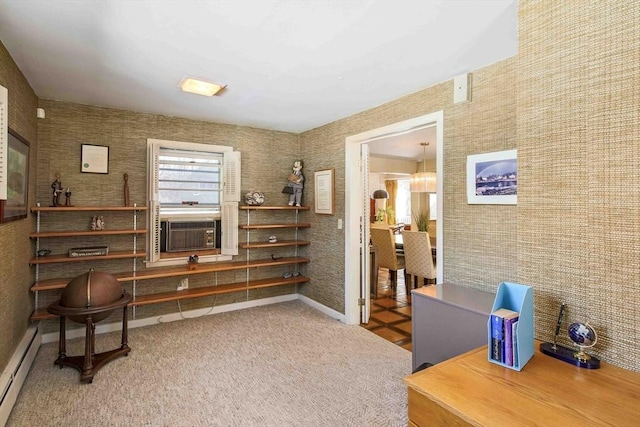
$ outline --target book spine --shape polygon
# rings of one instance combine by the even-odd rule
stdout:
[[[491,358],[494,360],[502,363],[503,353],[503,321],[502,317],[492,314],[491,317],[491,335],[492,339],[491,346],[492,350],[491,353]]]
[[[512,325],[512,337],[513,359],[513,366],[517,367],[519,366],[518,353],[518,342],[517,338],[518,322],[517,319]]]
[[[513,318],[504,319],[504,345],[505,349],[504,356],[504,363],[508,366],[514,366],[513,349],[513,341],[515,337],[513,334],[513,324],[518,320],[518,316]]]

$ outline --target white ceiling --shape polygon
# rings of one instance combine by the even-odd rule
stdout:
[[[39,97],[85,104],[292,132],[302,132],[379,105],[514,55],[517,49],[517,0],[359,0],[343,1],[321,0],[268,0],[148,1],[0,0],[0,38]],[[229,85],[222,95],[210,98],[181,92],[176,85],[185,74]]]

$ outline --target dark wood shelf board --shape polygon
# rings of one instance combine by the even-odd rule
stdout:
[[[81,231],[71,231],[49,232],[36,232],[30,233],[29,238],[40,238],[63,237],[90,236],[120,235],[146,234],[147,230],[143,229],[120,229],[118,230],[105,230],[95,231],[91,230]]]
[[[264,206],[266,205],[256,206],[244,205],[239,207],[242,210],[310,210],[310,206],[297,206],[299,207],[293,206]]]
[[[282,277],[265,279],[214,286],[206,286],[184,290],[137,296],[128,306],[140,306],[179,300],[196,298],[221,294],[265,288],[290,285],[309,282],[309,278],[305,276],[296,276],[298,277],[284,278]],[[37,321],[57,318],[57,316],[49,313],[45,307],[34,311],[31,317],[31,321]]]
[[[248,243],[244,242],[239,244],[239,247],[243,249],[262,248],[275,247],[298,246],[303,246],[311,244],[309,241],[297,240],[286,240],[280,241],[274,243],[264,242],[254,242]]]
[[[225,262],[215,263],[202,263],[194,270],[189,270],[186,264],[180,266],[151,268],[135,272],[116,273],[112,275],[120,282],[127,282],[135,280],[140,280],[192,275],[210,273],[221,271],[238,270],[248,268],[255,268],[284,265],[297,264],[302,264],[310,262],[309,258],[301,257],[288,257],[274,260],[272,259],[265,259],[250,261]],[[55,278],[36,282],[31,288],[31,291],[44,291],[64,288],[73,278]]]
[[[31,212],[54,212],[58,211],[60,212],[101,211],[143,211],[147,210],[147,206],[135,206],[137,207],[129,206],[60,206],[56,207],[46,206],[35,206],[31,208]]]
[[[251,229],[265,229],[288,228],[308,228],[311,226],[310,223],[281,223],[279,224],[258,224],[240,225],[239,228],[244,230]]]
[[[29,265],[58,263],[77,262],[88,261],[133,258],[146,258],[146,252],[142,251],[134,253],[130,251],[110,251],[107,255],[71,257],[65,254],[53,255],[32,258],[29,262]]]
[[[303,276],[288,278],[277,278],[267,279],[214,286],[208,286],[188,289],[180,291],[176,291],[137,296],[130,304],[130,306],[139,306],[179,300],[184,299],[188,299],[221,294],[264,288],[289,285],[308,282],[310,278]]]

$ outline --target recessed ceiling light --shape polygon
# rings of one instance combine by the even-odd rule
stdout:
[[[219,93],[223,89],[227,87],[216,83],[209,82],[191,77],[186,76],[181,79],[179,86],[183,91],[201,95],[206,96],[213,96]]]

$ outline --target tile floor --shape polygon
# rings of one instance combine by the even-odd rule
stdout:
[[[370,320],[368,324],[362,324],[361,326],[378,335],[410,351],[412,350],[411,333],[411,304],[406,294],[403,274],[398,274],[398,279],[397,292],[394,294],[391,289],[388,270],[381,268],[379,272],[377,299],[372,299]]]

